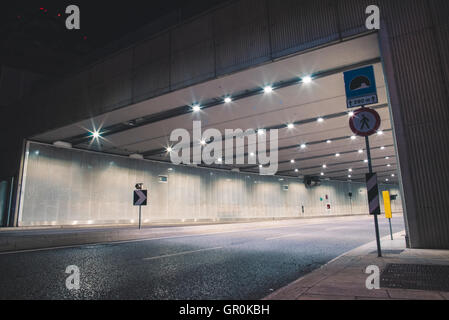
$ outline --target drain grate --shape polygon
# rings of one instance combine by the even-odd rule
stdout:
[[[445,291],[449,292],[449,266],[433,265],[401,264],[388,264],[381,275],[381,287],[386,288],[413,289],[418,290],[441,291]]]

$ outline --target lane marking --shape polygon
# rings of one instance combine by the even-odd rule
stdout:
[[[177,253],[159,256],[153,257],[145,258],[142,260],[147,261],[161,259],[165,258],[178,256],[196,253],[210,251],[216,250],[223,249],[223,247],[216,247],[212,248],[200,249],[198,250],[188,251]]]
[[[352,228],[349,226],[342,226],[340,227],[333,227],[325,229],[324,231],[333,231],[342,230],[346,230]],[[356,227],[351,227],[354,228]]]
[[[295,233],[297,234],[292,234],[282,235],[274,237],[264,239],[267,241],[275,240],[285,238],[299,236],[304,235],[300,233]]]

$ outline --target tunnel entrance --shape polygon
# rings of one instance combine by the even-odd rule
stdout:
[[[18,220],[20,226],[116,224],[132,224],[138,222],[131,198],[134,184],[143,182],[149,191],[149,205],[142,209],[144,223],[247,221],[253,219],[276,219],[323,216],[361,215],[369,213],[365,177],[368,171],[365,141],[351,132],[349,119],[353,110],[347,108],[343,72],[368,66],[373,66],[379,101],[369,107],[378,112],[382,122],[378,131],[370,138],[373,167],[379,178],[380,191],[387,190],[397,198],[392,203],[394,212],[402,215],[402,199],[395,139],[377,32],[321,48],[173,92],[30,138],[27,147]],[[197,137],[193,134],[195,121],[201,121],[204,130],[217,130],[225,140],[237,141],[236,137],[225,136],[226,129],[254,130],[256,136],[270,135],[272,131],[277,130],[277,173],[273,176],[261,175],[257,147],[248,136],[242,136],[243,144],[233,143],[230,148],[223,140],[221,154],[212,164],[176,165],[170,160],[176,144],[170,137],[175,130],[182,129],[194,137],[189,143],[193,150],[189,157],[193,158],[213,141],[203,136]],[[229,164],[223,157],[233,150],[234,162]],[[356,81],[360,88],[368,85],[364,79]],[[237,162],[238,151],[242,151],[243,161]]]

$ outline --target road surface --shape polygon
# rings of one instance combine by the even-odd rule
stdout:
[[[375,240],[373,218],[368,216],[359,217],[327,218],[234,224],[215,226],[173,227],[168,235],[148,240],[11,253],[0,253],[0,299],[154,299],[158,300],[177,299],[203,299],[207,300],[232,299],[260,299],[350,250],[364,244]],[[76,265],[80,271],[80,289],[75,291],[66,289],[66,267]],[[404,229],[403,217],[397,217],[392,220],[394,233]],[[380,221],[381,236],[387,236],[389,232],[388,221],[381,216]]]

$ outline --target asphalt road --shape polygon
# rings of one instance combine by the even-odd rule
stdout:
[[[350,250],[375,239],[372,217],[360,217],[296,220],[218,226],[211,232],[209,226],[183,227],[179,235],[173,227],[171,235],[149,240],[24,252],[0,254],[0,299],[148,299],[165,300],[170,299],[219,300],[260,299]],[[80,271],[80,290],[71,291],[66,288],[66,267],[76,265]],[[393,232],[404,230],[403,217],[395,217],[393,221]],[[380,218],[381,235],[385,236],[389,234],[387,219]]]

